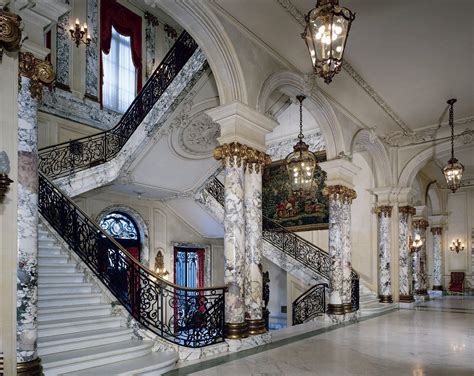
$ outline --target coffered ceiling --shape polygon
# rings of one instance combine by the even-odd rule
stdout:
[[[345,56],[348,63],[342,73],[338,75],[329,86],[318,80],[318,86],[343,107],[368,126],[377,128],[386,135],[402,129],[413,130],[438,124],[445,110],[446,100],[452,97],[458,98],[456,109],[456,119],[474,117],[474,24],[471,19],[474,12],[474,0],[340,0],[341,4],[356,12],[356,18],[352,26]],[[311,72],[311,65],[304,42],[299,36],[303,29],[302,16],[315,5],[315,0],[213,0],[216,9],[249,31],[301,72]]]

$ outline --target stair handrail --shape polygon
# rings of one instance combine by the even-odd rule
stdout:
[[[198,46],[194,39],[184,30],[179,37],[123,115],[117,125],[110,129],[91,135],[45,147],[39,150],[39,169],[51,179],[55,179],[102,164],[112,159],[116,156],[148,114],[155,104],[196,50]]]
[[[298,325],[326,312],[326,291],[328,288],[328,283],[320,283],[311,287],[296,298],[292,304],[292,325]]]
[[[159,336],[179,345],[195,348],[223,342],[224,314],[225,286],[215,286],[199,288],[191,288],[180,286],[166,280],[140,262],[103,229],[86,213],[40,171],[39,176],[39,199],[38,206],[41,214],[61,237],[112,293],[135,320]],[[214,326],[201,325],[204,322],[213,322]],[[189,324],[189,316],[194,321]]]

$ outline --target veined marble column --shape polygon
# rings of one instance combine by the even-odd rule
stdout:
[[[405,303],[410,303],[414,301],[412,289],[412,269],[409,245],[411,217],[416,213],[416,208],[409,206],[399,207],[399,301]]]
[[[413,226],[414,236],[419,235],[422,241],[422,245],[419,251],[414,253],[415,275],[415,295],[427,295],[427,284],[426,261],[426,230],[430,224],[424,219],[418,219],[413,221]]]
[[[433,235],[433,290],[438,290],[443,291],[442,282],[443,278],[442,265],[442,227],[432,227],[431,231]]]
[[[244,283],[245,289],[245,319],[248,325],[250,335],[262,334],[266,331],[265,324],[262,313],[263,284],[262,277],[262,265],[261,265],[263,249],[262,228],[262,172],[264,164],[271,159],[263,153],[257,152],[259,163],[248,160],[245,172],[244,210],[245,216],[245,246],[246,250],[245,259],[245,279]]]
[[[329,314],[340,315],[352,311],[351,296],[351,280],[350,276],[352,268],[351,263],[350,232],[350,211],[352,200],[356,198],[356,191],[341,185],[335,185],[324,188],[324,194],[329,198],[329,254],[331,259],[329,303],[327,313]]]
[[[240,339],[248,336],[248,327],[245,321],[244,281],[245,275],[245,234],[244,205],[244,170],[246,162],[246,156],[247,146],[236,143],[222,145],[214,150],[214,158],[222,160],[225,166],[224,196],[224,249],[225,267],[224,282],[228,289],[225,296],[225,337],[231,339]]]
[[[42,368],[37,353],[37,300],[38,276],[37,267],[38,245],[38,151],[37,147],[38,135],[37,120],[38,102],[41,98],[42,90],[42,83],[51,83],[55,77],[50,63],[36,59],[31,53],[21,53],[19,68],[21,77],[18,95],[18,215],[18,243],[17,294],[17,370],[18,374],[41,375]]]
[[[379,289],[379,301],[382,303],[392,303],[391,271],[391,220],[392,206],[381,206],[376,209],[378,221],[378,251],[379,271],[378,275],[379,279],[378,281]]]

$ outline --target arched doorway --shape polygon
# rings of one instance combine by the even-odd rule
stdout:
[[[140,254],[141,246],[139,229],[136,223],[132,218],[132,217],[124,213],[116,211],[118,212],[112,212],[106,215],[100,222],[101,227],[133,256],[140,261]]]

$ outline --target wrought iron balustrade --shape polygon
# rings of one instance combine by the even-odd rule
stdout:
[[[198,47],[196,43],[185,30],[180,36],[122,117],[118,124],[110,130],[40,149],[39,154],[39,168],[48,178],[53,179],[61,177],[102,164],[114,158],[119,152],[153,107]]]
[[[301,324],[310,320],[317,316],[326,313],[326,290],[329,286],[325,283],[321,283],[313,286],[298,297],[292,304],[292,324],[295,325]]]
[[[360,288],[360,278],[357,272],[353,269],[352,268],[351,275],[351,297],[352,311],[354,312],[358,310],[359,310],[360,306],[359,298]]]
[[[130,254],[40,172],[39,183],[39,210],[42,215],[70,247],[75,252],[127,310],[134,319],[157,335],[178,345],[195,348],[223,342],[225,287],[187,288],[173,284],[161,278],[144,266]]]

